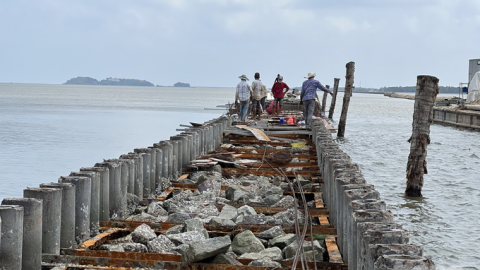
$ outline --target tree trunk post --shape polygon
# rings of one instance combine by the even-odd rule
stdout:
[[[433,117],[432,113],[436,97],[439,91],[438,85],[439,79],[432,76],[418,75],[417,80],[412,128],[412,135],[408,141],[410,144],[410,153],[408,159],[406,171],[407,183],[405,195],[409,197],[422,197],[421,190],[424,182],[423,175],[427,173],[426,160],[427,150],[427,146],[430,142],[430,126],[433,121]]]
[[[329,112],[329,114],[328,118],[331,119],[333,118],[334,111],[336,103],[336,99],[338,91],[339,84],[340,78],[334,78],[334,86],[332,98],[330,107]]]
[[[350,62],[346,64],[346,75],[345,90],[343,100],[342,110],[338,127],[337,137],[344,137],[345,127],[349,104],[352,93],[354,81],[355,64],[354,62]]]
[[[323,92],[322,105],[321,111],[321,115],[324,116],[326,115],[326,105],[328,93],[327,92]],[[327,87],[325,88],[330,89],[330,86],[328,85],[325,86]]]

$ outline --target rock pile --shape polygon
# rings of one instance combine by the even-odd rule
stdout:
[[[143,222],[165,222],[178,224],[171,227],[163,234],[158,234],[146,224],[137,227],[131,234],[115,240],[111,240],[98,248],[113,251],[127,251],[172,254],[181,255],[183,262],[203,262],[221,264],[241,265],[248,261],[248,265],[257,266],[280,267],[283,260],[292,260],[298,249],[297,236],[293,234],[286,234],[281,226],[294,226],[296,216],[299,224],[303,224],[305,220],[303,213],[295,209],[296,203],[292,196],[284,196],[284,189],[279,185],[281,181],[276,177],[254,176],[250,175],[235,179],[226,179],[216,170],[191,173],[189,178],[179,180],[183,183],[198,185],[197,191],[183,190],[174,193],[171,197],[164,201],[141,202],[128,219]],[[239,233],[224,235],[217,233],[210,235],[204,226],[231,226],[233,231],[239,224],[264,224],[267,229],[255,234],[249,230],[241,229]],[[322,261],[325,253],[325,243],[316,240],[312,242],[304,241],[303,248],[308,260],[313,261],[314,254],[317,261]],[[254,206],[281,208],[286,210],[273,214],[257,213]],[[307,185],[311,182],[300,179],[302,185]],[[224,192],[222,186],[228,186]],[[138,201],[130,200],[138,205]]]

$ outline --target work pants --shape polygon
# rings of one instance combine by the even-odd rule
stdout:
[[[315,103],[315,99],[313,99],[309,100],[303,101],[304,105],[304,111],[305,121],[307,128],[311,128],[311,123],[314,109]]]
[[[245,122],[247,115],[249,104],[249,100],[245,101],[240,101],[240,118],[241,122]]]

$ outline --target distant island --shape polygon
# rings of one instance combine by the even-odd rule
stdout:
[[[99,81],[93,78],[89,77],[76,77],[78,78],[73,78],[64,83],[65,84],[84,85],[108,85],[131,86],[155,86],[152,83],[145,80],[131,79],[126,79],[112,78],[112,77]]]
[[[184,83],[178,82],[173,85],[175,87],[190,87],[190,84],[188,83]]]

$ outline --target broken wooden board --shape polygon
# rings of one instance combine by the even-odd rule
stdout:
[[[262,131],[258,129],[246,126],[247,125],[237,125],[236,127],[250,131],[258,140],[263,141],[271,141],[269,137]]]

